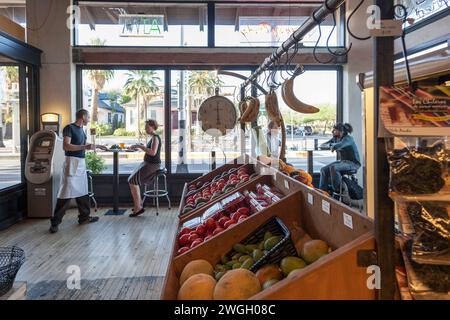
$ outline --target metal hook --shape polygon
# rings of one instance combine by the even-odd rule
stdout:
[[[315,14],[317,12],[317,8],[313,13],[312,15],[313,19],[317,24],[318,26],[319,36],[313,49],[313,56],[316,61],[321,64],[327,64],[331,62],[332,62],[333,58],[332,58],[327,61],[321,61],[317,56],[317,50],[320,40],[322,36],[321,24],[322,22],[316,19]]]
[[[336,28],[336,20],[335,13],[334,11],[332,15],[333,19],[333,27],[327,39],[326,45],[328,52],[334,56],[338,57],[345,56],[349,53],[352,47],[352,43],[350,43],[349,48],[341,52],[336,51],[332,51],[330,48],[329,43],[331,36]],[[328,7],[327,8],[328,10]]]

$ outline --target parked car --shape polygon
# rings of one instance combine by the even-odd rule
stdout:
[[[301,126],[295,130],[294,133],[296,135],[304,136],[308,136],[312,135],[313,131],[311,126]]]

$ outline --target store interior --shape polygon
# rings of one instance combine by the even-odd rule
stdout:
[[[0,300],[450,300],[450,4],[446,1],[283,0],[153,1],[0,0]]]

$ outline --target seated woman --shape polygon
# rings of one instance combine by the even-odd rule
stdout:
[[[359,154],[354,139],[349,135],[352,133],[353,129],[351,125],[347,123],[343,124],[338,122],[332,129],[333,138],[321,145],[319,149],[329,149],[332,151],[336,151],[338,156],[338,161],[333,162],[325,166],[321,170],[321,172],[319,188],[325,191],[329,192],[329,185],[331,184],[332,188],[335,193],[339,193],[342,177],[341,172],[353,170],[357,171],[361,166]]]
[[[128,181],[133,199],[134,205],[133,212],[129,217],[136,217],[142,214],[145,210],[142,206],[140,187],[150,183],[153,178],[155,173],[160,169],[161,162],[160,158],[161,140],[159,136],[155,133],[158,127],[157,121],[153,120],[146,121],[145,130],[150,137],[147,146],[137,144],[130,147],[132,150],[140,149],[145,152],[145,155],[143,161],[133,172],[129,177]]]

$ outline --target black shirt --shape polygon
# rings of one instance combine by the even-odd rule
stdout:
[[[87,137],[85,132],[82,127],[80,127],[73,123],[72,123],[63,128],[63,136],[66,137],[71,137],[71,139],[70,144],[77,145],[85,145],[86,143]],[[80,150],[78,151],[65,151],[65,155],[67,156],[71,156],[81,158],[85,158],[85,152],[84,150]]]
[[[159,136],[160,135],[154,135],[153,137],[158,140],[158,146],[156,154],[153,156],[151,156],[146,153],[144,157],[144,161],[148,163],[157,163],[157,164],[161,163],[160,155],[161,145],[161,140]],[[151,139],[150,139],[147,145],[147,148],[151,149],[152,147],[153,138]]]

